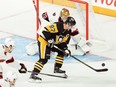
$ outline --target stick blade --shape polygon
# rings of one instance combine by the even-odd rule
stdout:
[[[109,70],[106,68],[102,69],[95,69],[96,72],[105,72]]]

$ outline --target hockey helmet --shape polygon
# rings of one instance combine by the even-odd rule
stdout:
[[[74,26],[76,23],[75,19],[72,17],[68,17],[66,21],[65,20],[65,24],[69,24],[70,26]]]
[[[64,8],[63,8],[60,13],[61,18],[63,16],[70,16],[70,13],[68,9]]]
[[[15,41],[11,38],[6,38],[5,40],[5,44],[8,48],[10,46],[14,47],[15,45]]]

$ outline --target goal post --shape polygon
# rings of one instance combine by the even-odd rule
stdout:
[[[37,31],[38,31],[40,25],[39,14],[39,0],[32,0],[35,10],[36,14],[36,39],[38,39],[38,35]]]
[[[89,7],[88,2],[80,0],[68,0],[74,2],[75,2],[75,3],[77,7],[78,10],[79,8],[81,12],[83,8],[84,11],[85,9],[85,24],[84,22],[85,26],[85,30],[86,34],[85,32],[86,36],[86,40],[89,40]],[[80,5],[86,5],[82,8],[81,9],[82,6]]]
[[[39,14],[39,0],[36,0],[37,3],[36,4],[37,9],[38,13],[36,17],[36,27],[37,25],[36,30],[37,31],[38,31],[39,25],[39,18],[38,20]],[[38,40],[38,34],[37,32],[37,37],[36,37]]]

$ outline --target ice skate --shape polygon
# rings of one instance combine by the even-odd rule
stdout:
[[[34,83],[38,82],[41,82],[43,80],[39,77],[38,77],[36,72],[32,72],[32,73],[29,79],[29,82],[36,82]]]
[[[61,76],[65,78],[67,78],[68,77],[65,70],[61,70],[59,67],[55,67],[54,72],[55,75]]]
[[[65,70],[61,70],[59,67],[55,67],[54,72],[55,73],[66,73],[66,71]]]

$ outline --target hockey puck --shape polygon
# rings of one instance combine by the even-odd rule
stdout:
[[[56,13],[54,11],[53,16],[56,16]]]
[[[105,65],[105,63],[102,63],[103,68]]]

